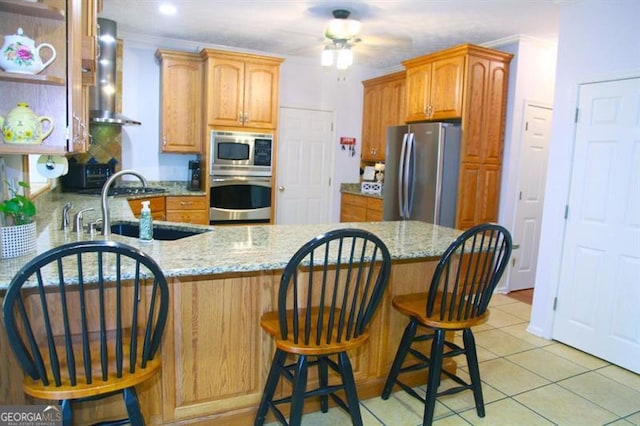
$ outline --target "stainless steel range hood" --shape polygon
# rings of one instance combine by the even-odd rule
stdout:
[[[99,35],[98,38],[98,60],[96,78],[96,85],[90,88],[90,123],[96,123],[114,125],[140,125],[140,122],[116,113],[116,93],[117,95],[116,76],[117,38],[117,26],[116,22],[108,19],[98,18]]]

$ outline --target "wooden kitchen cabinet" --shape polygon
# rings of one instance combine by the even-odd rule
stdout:
[[[54,131],[40,144],[6,144],[0,133],[0,155],[7,154],[62,154],[66,153],[66,127],[67,119],[66,104],[67,69],[66,18],[66,0],[48,0],[42,3],[35,3],[13,0],[0,0],[0,34],[7,35],[16,34],[18,27],[23,28],[24,35],[34,40],[36,46],[45,42],[54,46],[57,54],[56,59],[40,73],[35,75],[12,73],[0,71],[0,115],[4,117],[19,103],[27,103],[30,109],[39,116],[51,117],[54,123]],[[43,62],[50,57],[48,49],[41,49]]]
[[[405,98],[405,72],[400,72],[364,81],[363,117],[362,138],[362,150],[361,161],[366,162],[383,162],[385,159],[387,127],[404,124],[406,103]]]
[[[90,55],[96,51],[82,47],[88,43],[88,38],[95,37],[97,0],[44,0],[39,3],[15,0],[0,0],[0,34],[15,34],[18,27],[23,28],[25,35],[34,40],[36,46],[42,43],[50,43],[56,50],[56,59],[39,74],[33,75],[0,72],[0,92],[2,96],[0,103],[0,115],[5,116],[20,102],[25,102],[39,116],[52,117],[54,124],[54,131],[40,145],[6,144],[0,141],[0,154],[62,154],[80,152],[85,152],[88,146],[88,114],[89,104],[87,84],[91,84],[94,80],[83,78],[83,67],[96,58],[83,57],[83,54]],[[42,49],[43,62],[49,58],[47,49]]]
[[[210,49],[205,49],[200,53],[205,63],[205,81],[207,113],[207,125],[239,127],[246,127],[260,129],[275,129],[277,125],[279,77],[279,65],[284,60],[277,58],[216,50]]]
[[[462,117],[463,85],[465,58],[465,53],[453,53],[450,57],[438,58],[443,53],[418,58],[403,62],[406,69],[407,101],[406,106],[406,122],[413,122],[431,120],[455,119]],[[449,55],[447,50],[444,55]]]
[[[466,44],[403,62],[407,73],[407,122],[444,120],[459,123],[461,127],[461,154],[459,172],[455,228],[466,229],[480,223],[497,221],[498,215],[506,111],[508,72],[512,55],[492,49]]]
[[[356,222],[379,221],[383,220],[383,199],[368,196],[346,193],[341,193],[341,201],[340,222]]]
[[[97,0],[67,0],[68,28],[68,51],[67,94],[69,151],[75,153],[87,152],[89,143],[89,87],[95,84],[97,32]]]
[[[203,96],[203,69],[202,60],[198,54],[165,50],[160,49],[156,52],[156,56],[160,62],[161,82],[160,108],[161,112],[161,151],[167,153],[190,153],[203,154],[202,114]]]
[[[166,220],[172,222],[177,222],[198,224],[209,225],[209,207],[206,196],[166,196]]]
[[[149,201],[149,207],[151,211],[152,218],[155,220],[166,220],[166,196],[151,196],[153,197],[139,198],[129,199],[128,202],[131,210],[136,218],[140,217],[142,206],[142,201]]]

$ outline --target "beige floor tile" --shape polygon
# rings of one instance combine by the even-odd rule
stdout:
[[[516,396],[515,395],[514,399],[544,417],[559,425],[568,426],[577,425],[575,426],[603,425],[618,419],[616,415],[577,395],[555,384],[551,384]]]
[[[514,303],[497,306],[494,308],[519,318],[529,323],[531,315],[531,305],[517,301]]]
[[[476,354],[479,362],[486,361],[492,359],[498,358],[498,355],[480,346],[476,343]],[[465,368],[467,364],[466,356],[460,355],[453,358],[459,367]],[[453,342],[462,347],[463,345],[462,335],[457,335]],[[474,331],[474,337],[476,334]]]
[[[557,384],[603,407],[604,407],[622,417],[633,414],[640,409],[640,392],[626,386],[602,375],[597,372],[590,372],[558,382]]]
[[[473,425],[525,425],[529,426],[544,425],[550,425],[554,424],[510,398],[506,398],[489,404],[485,404],[485,418],[478,418],[475,410],[469,410],[459,414]]]
[[[511,304],[516,302],[518,301],[503,294],[493,294],[491,298],[489,306],[491,307],[494,306],[498,306],[507,304]]]
[[[549,381],[503,358],[492,360],[480,363],[480,370],[481,380],[501,392],[510,396],[549,384]]]
[[[422,423],[424,411],[424,406],[422,402],[412,397],[403,391],[398,391],[393,393],[388,400],[383,400],[379,397],[363,401],[362,405],[386,425],[391,426],[414,426]],[[436,400],[434,419],[451,415],[453,413],[447,408]]]
[[[509,360],[551,381],[556,381],[568,378],[588,371],[585,367],[570,361],[564,358],[539,348],[505,357]]]
[[[505,356],[524,351],[535,348],[535,346],[530,343],[498,329],[494,329],[477,333],[474,333],[477,347],[479,346],[491,352],[501,356]]]
[[[467,426],[471,424],[465,420],[465,419],[458,415],[455,414],[450,416],[433,421],[433,426]]]
[[[626,420],[632,424],[637,425],[635,426],[640,426],[640,411],[638,411],[638,412],[632,415],[626,417],[625,421]]]
[[[489,318],[487,324],[496,328],[499,328],[525,322],[528,322],[528,319],[523,319],[513,315],[501,310],[499,306],[495,309],[491,308]]]
[[[475,402],[472,390],[466,390],[459,393],[439,397],[437,400],[450,409],[458,414],[466,410],[473,409],[475,413]],[[483,399],[486,404],[505,398],[506,395],[484,382],[482,386]],[[453,380],[447,379],[442,382],[438,390],[441,391],[455,386],[457,384]],[[467,372],[460,371],[459,374],[465,381],[470,382]],[[481,372],[481,379],[482,377],[482,370]]]
[[[640,392],[640,375],[630,371],[614,365],[610,365],[608,366],[597,370],[598,373],[604,376],[621,383],[639,392]]]
[[[530,333],[527,331],[528,323],[521,323],[514,325],[500,328],[500,330],[512,335],[533,345],[538,347],[542,347],[554,344],[554,341],[542,338]]]
[[[608,362],[571,347],[558,342],[555,342],[554,344],[544,347],[544,349],[555,354],[566,358],[591,370],[603,367],[609,364]]]
[[[301,425],[326,426],[346,425],[351,424],[351,420],[348,414],[344,410],[334,407],[329,409],[327,413],[323,413],[319,411],[303,415]],[[364,426],[383,426],[383,424],[361,405],[361,413]],[[281,426],[278,421],[265,424],[265,426]]]
[[[634,424],[625,419],[619,419],[619,420],[609,423],[607,423],[607,426],[629,426]]]

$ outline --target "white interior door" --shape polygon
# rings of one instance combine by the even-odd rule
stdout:
[[[280,111],[278,143],[278,156],[276,198],[276,224],[309,224],[330,222],[331,200],[332,151],[333,132],[332,127],[333,113],[325,111],[282,107]]]
[[[552,112],[550,108],[527,104],[524,113],[524,125],[519,166],[519,194],[517,203],[513,233],[514,244],[518,244],[518,249],[514,251],[512,256],[513,266],[509,276],[508,290],[513,291],[527,289],[534,287],[540,237],[548,154],[548,145],[550,140]]]
[[[571,182],[556,310],[552,337],[640,374],[640,99],[640,78],[591,84],[581,85],[579,96],[579,119],[577,124]]]

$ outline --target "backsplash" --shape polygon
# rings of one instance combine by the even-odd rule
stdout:
[[[88,152],[80,154],[76,154],[69,157],[69,162],[86,163],[107,163],[113,165],[116,171],[121,170],[122,158],[122,126],[116,125],[92,124],[89,126],[91,137]],[[123,49],[122,40],[118,40],[117,47],[116,68],[117,72],[116,81],[116,111],[121,113],[122,109],[121,101],[122,97],[122,65]]]
[[[116,171],[121,170],[122,158],[122,127],[110,125],[92,124],[90,127],[91,141],[88,152],[74,155],[68,158],[70,162],[85,163],[107,163],[113,165]]]

